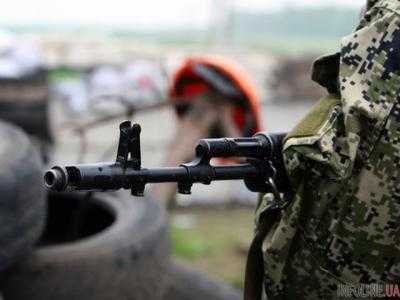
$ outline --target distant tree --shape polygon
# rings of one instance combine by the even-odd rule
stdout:
[[[234,32],[241,35],[246,34],[265,34],[269,36],[304,37],[317,38],[315,37],[334,38],[338,38],[351,32],[356,23],[360,13],[355,9],[350,8],[334,7],[298,9],[289,8],[278,12],[270,13],[256,13],[240,11],[235,11],[235,17]]]

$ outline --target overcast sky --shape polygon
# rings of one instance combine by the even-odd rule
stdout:
[[[79,23],[88,24],[93,23],[107,25],[134,25],[148,27],[191,25],[198,27],[207,25],[213,13],[213,3],[220,0],[109,0],[70,0],[66,1],[54,0],[13,0],[3,1],[0,11],[0,22],[13,23],[29,23],[34,22]],[[294,6],[312,6],[337,5],[360,7],[367,0],[251,0],[225,0],[233,2],[236,10],[243,9],[257,11],[272,11],[289,5]]]

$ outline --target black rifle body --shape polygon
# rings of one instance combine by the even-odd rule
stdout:
[[[249,190],[256,192],[267,192],[271,188],[267,180],[273,177],[278,188],[284,190],[287,184],[281,156],[284,134],[267,135],[261,132],[250,138],[234,138],[206,139],[200,140],[195,150],[196,158],[192,161],[176,167],[152,168],[141,168],[140,139],[140,126],[135,123],[132,127],[130,122],[125,122],[120,125],[120,140],[116,162],[107,163],[83,164],[64,166],[56,166],[45,173],[45,185],[50,189],[59,191],[68,190],[97,191],[125,189],[131,189],[133,195],[142,196],[147,183],[178,182],[178,192],[185,194],[190,194],[192,185],[196,183],[209,184],[213,181],[230,180],[243,180]],[[227,165],[210,165],[210,159],[219,157],[235,157],[246,159],[246,163]]]

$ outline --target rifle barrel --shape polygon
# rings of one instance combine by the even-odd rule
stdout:
[[[140,134],[141,130],[139,124],[132,124],[129,120],[120,124],[120,137],[116,161],[111,163],[83,164],[64,166],[56,166],[46,172],[44,177],[45,185],[48,189],[59,191],[72,190],[99,191],[125,189],[130,189],[133,195],[142,196],[145,189],[145,185],[149,183],[178,182],[178,192],[184,194],[190,194],[192,185],[196,183],[209,184],[213,181],[232,180],[243,180],[249,190],[256,192],[265,192],[269,190],[266,179],[278,177],[278,187],[287,185],[286,175],[279,176],[279,173],[285,174],[282,156],[282,144],[285,134],[273,134],[259,133],[249,138],[234,138],[204,139],[200,140],[196,148],[196,156],[194,160],[176,167],[154,168],[141,168]],[[221,166],[210,165],[210,160],[217,157],[242,157],[247,159],[247,163]],[[280,172],[275,172],[277,167]]]
[[[133,184],[162,183],[165,182],[182,182],[201,183],[208,184],[212,181],[233,180],[238,180],[250,178],[255,178],[260,175],[262,171],[257,166],[250,164],[242,164],[227,166],[195,165],[192,166],[188,165],[177,167],[153,168],[149,169],[145,168],[138,170],[131,168],[124,168],[118,163],[102,163],[100,164],[87,164],[68,166],[64,167],[56,166],[46,172],[44,178],[46,187],[52,190],[58,191],[71,190],[86,190],[84,191],[107,190],[130,189]]]

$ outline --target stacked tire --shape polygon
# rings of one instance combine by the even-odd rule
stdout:
[[[7,123],[0,122],[0,223],[0,258],[1,290],[5,299],[69,299],[163,299],[167,286],[169,263],[169,248],[168,228],[165,213],[153,199],[134,199],[128,194],[116,193],[112,194],[54,193],[46,194],[42,187],[43,168],[39,154],[23,131]]]
[[[0,122],[0,226],[0,272],[4,271],[17,261],[31,252],[35,243],[39,238],[45,225],[46,205],[44,191],[42,187],[42,169],[41,160],[37,151],[23,131],[7,123]]]
[[[126,193],[46,193],[42,187],[43,170],[40,155],[23,131],[9,124],[0,121],[0,286],[0,299],[11,300],[81,300],[110,300],[114,299],[129,300],[173,300],[194,299],[225,300],[240,299],[239,294],[221,283],[212,282],[204,275],[181,265],[171,262],[167,219],[165,211],[161,209],[156,201],[150,198],[137,199]]]
[[[50,96],[47,70],[40,69],[33,73],[17,78],[0,78],[0,118],[5,120],[18,126],[30,135],[34,136],[39,140],[51,143],[53,138],[48,117],[49,104],[50,100]]]
[[[50,152],[53,142],[53,137],[51,129],[48,111],[49,111],[50,95],[48,77],[48,71],[44,69],[39,69],[34,72],[17,78],[0,78],[0,118],[21,128],[27,133],[40,151],[40,154],[45,161],[49,161]]]
[[[49,195],[49,214],[46,230],[38,246],[30,256],[20,262],[7,274],[2,287],[5,299],[13,300],[24,299],[66,299],[104,300],[109,299],[162,299],[167,285],[167,272],[169,265],[169,245],[165,214],[155,202],[150,199],[134,199],[128,195],[123,196],[116,194],[96,194],[92,195],[73,193],[63,194],[58,193]]]

